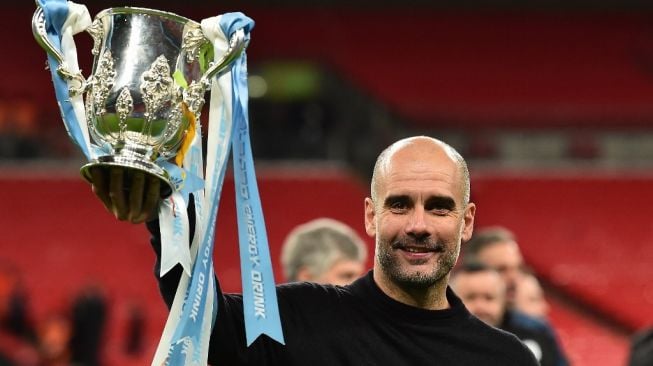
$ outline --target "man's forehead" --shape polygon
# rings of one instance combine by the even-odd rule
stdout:
[[[455,163],[447,158],[432,156],[416,157],[396,155],[390,159],[380,177],[380,182],[384,187],[385,195],[407,193],[414,189],[425,190],[430,195],[442,196],[443,195],[450,196],[457,193],[461,179],[459,171]]]
[[[460,287],[468,289],[474,288],[475,289],[486,289],[484,290],[492,289],[492,291],[501,291],[503,284],[503,282],[499,274],[494,271],[479,271],[475,272],[461,273],[456,276],[455,283]]]
[[[509,258],[517,257],[521,257],[521,253],[518,245],[516,241],[512,240],[502,240],[490,244],[483,248],[479,253],[481,255],[499,255],[503,257],[511,257]]]
[[[416,158],[407,157],[394,159],[389,161],[385,174],[386,177],[394,176],[399,178],[406,176],[416,179],[419,178],[437,180],[452,180],[459,175],[457,167],[453,162],[433,157],[423,158],[416,157]]]
[[[421,174],[392,174],[387,176],[383,186],[379,192],[381,196],[418,196],[424,199],[439,197],[449,197],[457,201],[459,195],[456,180],[449,175]]]

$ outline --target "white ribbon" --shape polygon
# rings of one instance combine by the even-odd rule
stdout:
[[[175,191],[171,196],[166,199],[161,201],[159,207],[159,214],[161,241],[161,250],[160,273],[161,277],[170,271],[176,264],[180,264],[187,275],[191,276],[191,256],[189,246],[189,226],[187,208],[187,204],[179,191]]]

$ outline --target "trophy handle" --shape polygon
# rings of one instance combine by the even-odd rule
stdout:
[[[238,29],[232,36],[229,43],[229,48],[223,57],[218,62],[214,63],[210,66],[202,77],[200,83],[207,88],[210,87],[210,81],[212,78],[226,70],[234,60],[238,58],[246,47],[248,43],[243,29]]]
[[[38,44],[51,56],[59,63],[56,71],[65,81],[74,81],[76,86],[70,87],[70,92],[71,96],[82,94],[86,86],[86,81],[81,72],[74,73],[68,70],[66,61],[62,53],[56,49],[47,36],[45,20],[43,10],[39,5],[32,18],[32,32]]]

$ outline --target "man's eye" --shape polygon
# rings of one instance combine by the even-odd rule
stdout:
[[[425,205],[425,209],[435,215],[441,216],[445,216],[451,214],[451,212],[455,210],[455,202],[449,197],[435,197],[428,199]]]
[[[390,205],[390,209],[397,210],[405,209],[407,206],[404,202],[396,201],[398,202],[394,202]]]
[[[429,210],[434,214],[440,216],[444,216],[450,213],[450,211],[449,209],[441,208],[436,208]]]

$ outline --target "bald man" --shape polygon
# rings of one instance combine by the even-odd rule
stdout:
[[[212,333],[209,361],[216,364],[241,365],[439,365],[538,365],[532,353],[513,335],[489,326],[470,314],[461,301],[447,285],[451,271],[457,260],[462,243],[471,238],[476,206],[469,201],[470,191],[469,173],[463,157],[449,145],[429,137],[421,136],[399,140],[380,154],[374,167],[370,197],[365,198],[365,232],[376,240],[373,270],[351,284],[343,287],[305,283],[294,283],[278,286],[277,293],[286,345],[282,346],[266,337],[259,337],[249,348],[245,344],[242,297],[219,293],[218,316]],[[106,181],[99,171],[94,171],[94,191],[117,217],[135,222],[142,222],[151,213],[131,208],[151,207],[151,201],[136,196],[137,204],[131,204],[132,197],[125,197],[123,191],[110,193],[104,187],[122,187],[122,181],[115,181],[121,174],[111,174],[114,180]],[[159,279],[169,306],[174,294],[173,290],[182,270],[178,269]],[[148,224],[155,250],[160,251],[159,223],[151,220]],[[149,197],[149,181],[145,179],[145,187],[136,187],[132,192],[145,192],[144,196]]]

